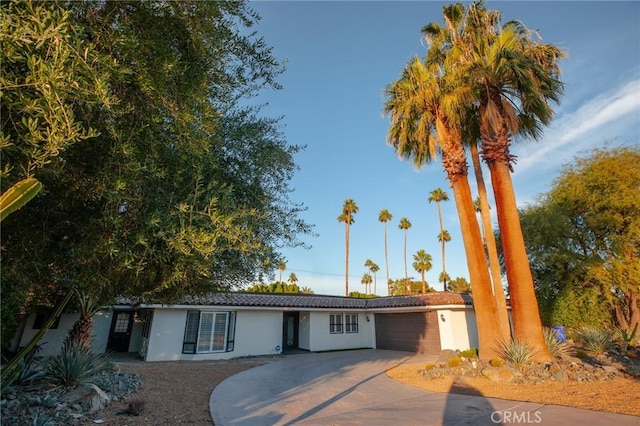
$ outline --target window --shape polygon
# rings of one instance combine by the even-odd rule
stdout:
[[[232,351],[234,347],[235,325],[236,312],[231,312],[188,311],[183,344],[183,353],[207,353]]]
[[[358,333],[358,314],[345,314],[345,322],[346,328],[345,326],[346,333]]]
[[[36,316],[33,325],[32,329],[41,329],[47,322],[53,314],[55,310],[48,308],[38,308],[36,312]],[[57,329],[59,325],[60,316],[56,318],[50,329]]]
[[[330,314],[330,333],[333,334],[343,333],[343,329],[342,314]]]

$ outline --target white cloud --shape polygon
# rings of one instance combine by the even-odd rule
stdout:
[[[640,123],[640,79],[631,81],[615,90],[595,97],[575,111],[558,117],[546,131],[542,141],[516,145],[513,150],[518,157],[516,170],[519,174],[559,165],[571,159],[577,152],[620,136],[611,132],[613,124],[618,128],[633,128],[637,130]]]

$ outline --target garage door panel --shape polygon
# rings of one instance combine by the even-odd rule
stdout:
[[[375,313],[376,331],[376,347],[380,349],[399,350],[419,353],[424,354],[438,354],[440,351],[440,339],[436,312],[430,311],[431,312],[409,313]]]

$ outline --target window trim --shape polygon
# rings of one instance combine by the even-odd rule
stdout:
[[[344,316],[345,328],[345,332],[350,334],[354,334],[359,332],[358,319],[358,313],[345,313]],[[350,322],[349,319],[350,319],[354,320]]]
[[[236,311],[227,311],[189,310],[186,317],[182,353],[188,354],[206,354],[230,352],[234,350],[235,337]],[[220,338],[220,334],[216,334],[216,325],[219,325],[219,316],[224,316],[224,333],[222,343],[223,349],[214,349],[215,340]],[[210,336],[202,336],[203,317],[211,317],[210,330],[209,329]],[[201,339],[206,337],[210,340],[208,343],[209,349],[205,351],[206,342]]]
[[[343,313],[330,313],[329,324],[329,330],[330,334],[344,334],[344,328]]]

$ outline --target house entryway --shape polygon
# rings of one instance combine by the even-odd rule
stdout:
[[[282,337],[283,352],[289,352],[287,351],[297,350],[299,347],[299,330],[300,312],[295,311],[291,312],[285,311],[283,314],[283,339]]]
[[[113,317],[110,329],[107,347],[107,352],[128,352],[131,335],[131,333],[134,317],[134,311],[130,310],[115,310],[113,313]]]

